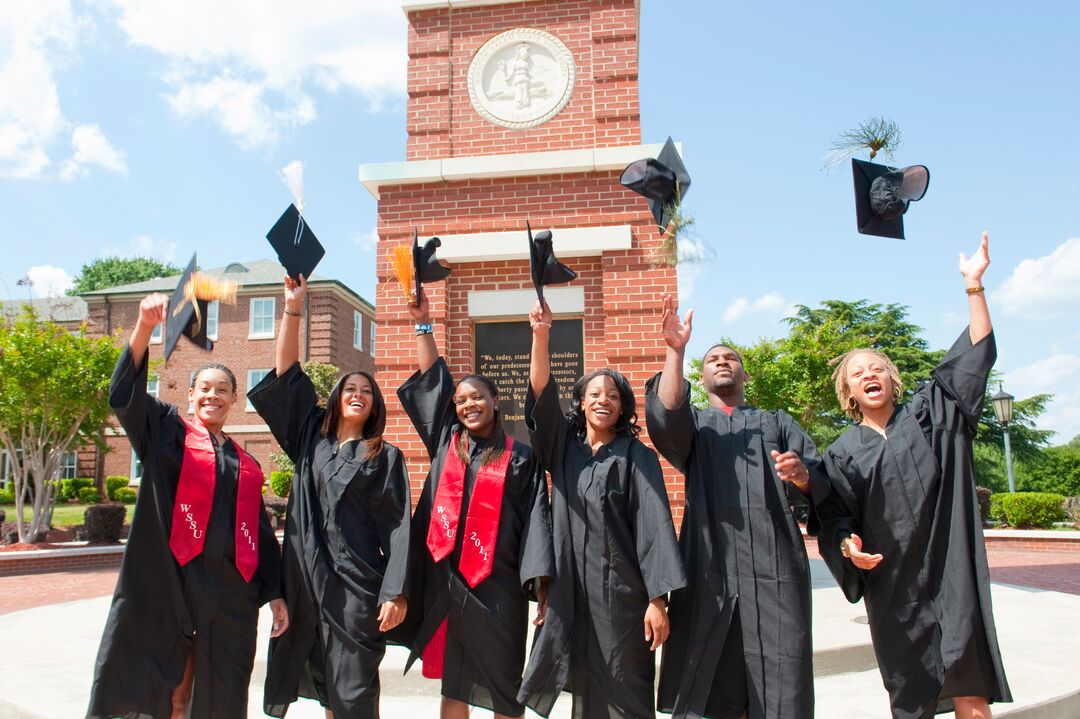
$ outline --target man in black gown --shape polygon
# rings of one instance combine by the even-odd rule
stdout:
[[[687,588],[672,593],[670,608],[671,635],[663,653],[657,708],[681,717],[800,719],[813,716],[813,690],[810,581],[803,539],[791,504],[805,502],[813,482],[823,482],[820,457],[811,439],[785,411],[761,411],[745,405],[744,383],[748,379],[738,353],[722,344],[712,347],[704,356],[702,378],[711,406],[701,411],[689,405],[690,387],[683,377],[684,352],[691,333],[692,311],[681,324],[674,299],[664,298],[663,333],[668,346],[663,372],[648,382],[646,407],[649,434],[658,451],[686,477],[686,506],[679,544],[689,580]],[[816,518],[810,506],[809,531],[815,532]]]

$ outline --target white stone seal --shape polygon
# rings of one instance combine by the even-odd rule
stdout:
[[[469,96],[474,109],[489,122],[510,129],[525,129],[538,126],[554,117],[566,106],[573,92],[576,68],[571,53],[559,39],[544,31],[533,28],[518,28],[498,34],[484,44],[472,59],[467,73]]]

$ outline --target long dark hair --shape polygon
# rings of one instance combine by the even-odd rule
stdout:
[[[493,427],[490,446],[484,449],[480,456],[481,466],[486,466],[497,462],[505,448],[505,433],[499,408],[498,390],[494,382],[485,376],[477,374],[468,374],[461,378],[455,387],[455,394],[462,383],[469,382],[476,382],[483,385],[491,394],[493,402]],[[462,425],[457,446],[453,448],[460,461],[466,466],[470,465],[469,450],[469,431]]]
[[[383,436],[386,420],[386,410],[384,398],[374,377],[366,371],[357,370],[344,373],[339,379],[328,397],[326,411],[320,431],[323,436],[336,436],[341,413],[340,400],[344,385],[350,377],[358,375],[368,379],[373,393],[373,399],[371,411],[362,429],[362,437],[366,442],[365,461],[371,460],[379,454],[383,446]]]
[[[572,392],[572,408],[565,414],[571,428],[579,437],[586,434],[587,424],[582,407],[585,389],[592,380],[599,376],[606,376],[612,379],[620,395],[620,415],[613,429],[614,434],[636,437],[643,429],[637,424],[636,403],[633,389],[623,374],[613,369],[605,367],[586,374],[575,383]]]

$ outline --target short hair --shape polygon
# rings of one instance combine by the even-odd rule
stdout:
[[[739,358],[739,363],[745,366],[741,353],[735,348],[728,344],[722,342],[718,342],[709,346],[709,347],[703,354],[701,358],[702,364],[704,365],[705,360],[714,348],[721,347],[731,350]]]
[[[853,357],[860,354],[869,354],[882,362],[889,376],[893,389],[893,403],[897,404],[903,396],[903,382],[898,369],[894,362],[885,354],[877,350],[866,348],[857,348],[847,352],[842,355],[831,360],[830,364],[836,365],[832,375],[836,394],[839,403],[846,414],[857,422],[862,422],[863,415],[848,386],[846,375],[848,364]]]
[[[373,375],[363,370],[345,372],[338,380],[327,398],[326,412],[319,432],[324,437],[333,435],[335,439],[341,412],[340,399],[344,386],[350,377],[361,376],[367,379],[372,389],[373,399],[370,413],[362,428],[361,438],[366,442],[364,461],[372,459],[378,455],[383,446],[383,436],[386,420],[386,410],[384,398]]]
[[[493,427],[491,437],[491,445],[480,453],[480,466],[489,466],[498,461],[505,448],[506,434],[503,427],[499,404],[498,388],[494,382],[486,376],[479,374],[467,374],[458,381],[454,389],[454,396],[463,382],[474,382],[483,385],[491,395],[493,400]],[[469,448],[469,431],[462,425],[458,445],[449,449],[455,452],[459,459],[466,467],[470,465]]]
[[[571,430],[580,436],[584,436],[587,429],[587,423],[581,406],[586,388],[591,381],[600,375],[611,378],[620,395],[620,415],[613,429],[614,434],[635,437],[640,433],[642,428],[637,424],[636,401],[632,388],[626,377],[616,370],[605,367],[586,374],[575,383],[572,390],[572,407],[566,414]]]
[[[210,370],[218,370],[224,372],[227,376],[230,382],[233,393],[237,393],[237,381],[233,372],[226,365],[219,363],[206,363],[195,370],[191,377],[190,388],[193,389],[199,376],[203,371]]]

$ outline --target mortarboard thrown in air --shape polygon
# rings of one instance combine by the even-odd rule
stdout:
[[[206,321],[209,302],[214,300],[235,303],[237,285],[233,282],[201,273],[197,269],[196,255],[194,253],[169,301],[165,330],[164,358],[167,362],[177,345],[181,336],[186,336],[193,344],[207,351],[213,350],[213,342],[208,338]]]
[[[528,220],[526,224],[529,243],[530,269],[531,276],[538,299],[543,300],[543,286],[568,283],[577,277],[576,273],[557,259],[553,251],[551,231],[547,230],[540,231],[534,237]]]
[[[620,177],[621,184],[645,197],[661,234],[666,233],[671,217],[671,212],[685,197],[691,183],[690,177],[683,163],[680,154],[669,136],[658,157],[636,161],[625,168]]]
[[[301,274],[307,281],[326,252],[294,203],[290,205],[266,235],[277,254],[279,262],[284,266],[289,276],[297,281]]]
[[[927,192],[929,181],[929,169],[922,165],[914,165],[899,169],[852,158],[852,164],[858,232],[862,234],[899,239],[905,239],[903,217],[911,202],[920,200]]]

